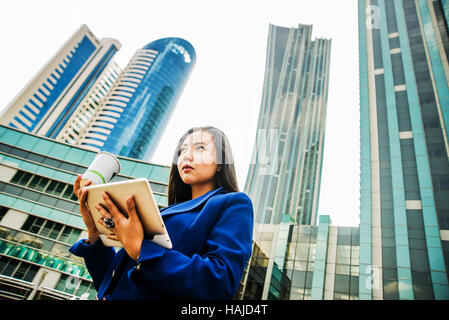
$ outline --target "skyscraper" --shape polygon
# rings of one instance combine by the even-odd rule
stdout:
[[[242,283],[239,298],[247,300],[311,300],[359,300],[359,285],[371,287],[371,282],[367,281],[359,284],[359,227],[332,226],[330,217],[325,215],[319,215],[319,226],[303,225],[296,225],[290,222],[283,222],[279,224],[263,224],[255,235],[252,258]]]
[[[265,77],[255,145],[245,187],[245,191],[251,198],[255,206],[256,223],[280,223],[283,215],[288,215],[298,224],[315,224],[317,220],[317,209],[319,194],[327,102],[331,40],[321,39],[311,40],[312,26],[300,24],[297,29],[270,25],[268,39]]]
[[[245,276],[240,297],[247,299],[416,299],[449,299],[448,280],[449,256],[449,166],[448,158],[449,80],[449,37],[448,33],[449,1],[413,1],[359,0],[360,114],[361,154],[361,186],[360,227],[331,227],[328,216],[320,216],[319,226],[295,226],[296,221],[287,215],[283,215],[280,223],[257,223],[253,255]]]
[[[155,150],[180,95],[195,64],[196,54],[191,44],[185,40],[178,38],[165,38],[154,41],[138,50],[113,85],[79,140],[79,144],[94,150],[102,150],[129,157],[149,160]]]
[[[239,298],[248,299],[311,299],[313,283],[317,289],[321,285],[321,291],[313,296],[323,295],[327,242],[319,246],[324,253],[319,270],[314,273],[315,251],[319,232],[316,226],[323,151],[329,75],[331,40],[323,39],[311,40],[312,25],[299,25],[297,29],[270,25],[269,29],[265,75],[261,106],[257,128],[256,141],[245,187],[245,191],[253,201],[255,216],[255,225],[253,255],[245,274]],[[329,228],[329,223],[327,219],[321,228],[327,235]]]
[[[448,149],[449,110],[449,70],[448,1],[420,1],[410,0],[396,1],[374,0],[359,0],[360,92],[361,162],[360,257],[360,299],[449,299],[448,277],[449,257],[449,172]],[[376,285],[371,287],[362,286],[370,277]]]
[[[129,157],[149,160],[153,154],[196,61],[196,53],[191,44],[185,40],[178,38],[167,38],[156,40],[138,50],[123,71],[112,58],[121,45],[117,40],[111,39],[98,40],[85,24],[79,29],[47,64],[14,99],[5,109],[0,117],[1,124],[74,145],[83,146],[95,151],[101,150]]]
[[[51,138],[56,138],[67,123],[73,121],[73,117],[77,117],[84,121],[88,121],[92,113],[107,90],[109,85],[115,80],[120,70],[112,59],[115,53],[120,49],[121,45],[118,40],[107,38],[98,40],[86,25],[82,25],[50,60],[34,77],[3,111],[0,117],[0,123],[32,133]]]
[[[92,280],[82,258],[77,257],[69,252],[69,247],[78,240],[86,237],[86,229],[79,211],[79,204],[73,192],[73,183],[77,175],[84,172],[95,157],[96,152],[5,126],[0,125],[0,299],[76,299],[80,297],[95,300],[96,292]],[[170,166],[153,164],[130,158],[118,157],[121,164],[121,172],[111,180],[120,181],[136,178],[146,178],[149,182],[159,209],[168,205],[167,187]]]

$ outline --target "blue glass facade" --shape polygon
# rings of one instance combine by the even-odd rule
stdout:
[[[257,224],[253,254],[240,297],[244,299],[289,299],[440,300],[449,299],[448,275],[449,265],[449,168],[448,154],[449,62],[448,1],[418,1],[358,0],[360,86],[360,169],[360,227],[331,227],[328,216],[320,216],[319,226],[295,225],[296,221],[286,219],[277,224],[269,220]],[[273,210],[273,215],[286,213]],[[271,79],[278,77],[275,72]]]
[[[84,172],[95,157],[96,152],[56,141],[0,125],[0,273],[1,299],[23,299],[30,298],[31,290],[38,284],[40,279],[45,279],[36,298],[43,299],[77,299],[81,296],[94,300],[97,292],[92,284],[92,280],[82,259],[71,254],[68,249],[78,240],[86,237],[85,227],[79,212],[79,205],[76,197],[73,193],[73,183],[77,175]],[[119,181],[134,178],[147,178],[150,184],[159,208],[167,206],[168,179],[170,167],[148,163],[123,157],[119,157],[122,166],[120,174],[114,177],[111,181]]]
[[[275,300],[359,300],[359,275],[360,237],[358,227],[335,227],[331,225],[330,217],[321,215],[318,226],[304,225],[296,225],[291,221],[286,220],[278,224],[260,224],[259,231],[255,235],[252,257],[244,280],[239,298],[247,300],[258,300],[262,299]],[[360,285],[369,287],[369,283],[365,282]]]
[[[448,122],[448,40],[448,28],[445,20],[444,1],[412,1],[359,0],[360,84],[361,160],[360,265],[359,299],[449,299],[447,235],[449,210],[449,171],[447,134]],[[366,281],[376,283],[366,287]]]
[[[51,138],[55,139],[61,131],[69,119],[93,86],[95,84],[102,73],[114,56],[118,49],[116,47],[112,46],[96,65],[87,77],[86,81],[82,83],[76,94],[72,96],[64,111],[59,116],[56,121],[54,121],[51,127],[47,132],[45,136]]]
[[[178,38],[167,38],[154,41],[138,50],[123,71],[112,59],[121,46],[117,40],[109,38],[97,39],[86,25],[82,25],[58,52],[35,76],[2,112],[0,123],[21,130],[75,145],[80,145],[95,151],[102,150],[132,158],[149,160],[154,152],[196,61],[196,53],[191,44],[185,40]]]
[[[316,224],[324,143],[331,44],[330,39],[319,39],[311,40],[312,25],[299,25],[297,29],[270,25],[268,39],[266,69],[262,99],[252,159],[249,167],[245,191],[251,198],[255,206],[256,223],[280,223],[284,214],[289,215],[298,224]]]
[[[255,229],[254,254],[247,270],[247,277],[240,297],[246,299],[308,299],[323,296],[324,291],[327,243],[327,236],[329,229],[329,217],[320,217],[320,228],[313,226],[318,222],[317,207],[319,196],[322,161],[323,156],[331,45],[331,39],[316,39],[312,41],[312,26],[300,24],[296,29],[270,25],[267,43],[266,67],[262,99],[257,128],[256,140],[245,186],[245,192],[252,198],[255,214]]]
[[[22,117],[15,116],[14,120],[21,124],[26,128],[28,132],[34,132],[37,126],[44,117],[48,115],[47,113],[54,103],[66,89],[69,84],[94,52],[96,48],[92,41],[85,36],[81,41],[78,46],[74,48],[71,57],[67,56],[68,61],[64,66],[61,62],[54,71],[54,73],[41,85],[46,89],[45,91],[41,88],[37,89],[38,93],[33,94],[33,97],[37,100],[31,99],[23,107],[29,111],[34,116],[31,116],[22,110],[18,111]],[[12,121],[8,124],[12,127],[17,128],[17,127]],[[36,113],[36,107],[40,111]],[[23,117],[29,122],[23,121]],[[34,108],[30,108],[31,104]]]
[[[164,38],[150,43],[138,51],[117,80],[117,85],[102,108],[96,121],[89,129],[85,140],[80,144],[125,156],[140,159],[150,159],[159,141],[179,97],[194,66],[196,59],[196,52],[190,43],[180,38]],[[103,131],[108,129],[108,135]]]
[[[45,65],[4,110],[0,119],[0,123],[25,131],[56,139],[64,140],[61,135],[67,134],[69,123],[73,121],[73,115],[85,106],[87,98],[95,97],[92,88],[99,85],[101,81],[105,81],[105,75],[111,68],[112,58],[121,46],[117,40],[107,38],[99,40],[93,35],[86,25],[82,25],[49,62]]]

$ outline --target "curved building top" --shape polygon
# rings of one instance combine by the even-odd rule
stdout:
[[[157,52],[162,52],[166,50],[170,50],[176,54],[182,54],[186,63],[196,63],[196,53],[192,45],[188,41],[181,38],[173,37],[167,37],[169,38],[164,38],[156,40],[150,43],[143,47],[143,49],[154,50],[159,51]]]
[[[123,156],[149,161],[157,146],[196,61],[196,54],[192,45],[184,39],[172,37],[155,40],[137,51],[115,82],[113,91],[109,94],[95,120],[90,127],[84,139],[81,144],[94,149],[106,151]]]

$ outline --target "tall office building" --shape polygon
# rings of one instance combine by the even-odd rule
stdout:
[[[311,300],[359,300],[359,286],[371,286],[370,282],[359,283],[359,227],[350,227],[332,226],[330,216],[319,215],[319,225],[297,225],[288,220],[278,224],[261,224],[254,236],[254,241],[252,257],[241,286],[238,298],[248,300]]]
[[[449,259],[449,172],[448,149],[449,109],[449,51],[448,18],[449,6],[447,1],[415,0],[392,1],[378,0],[359,0],[360,92],[361,162],[360,257],[360,285],[372,278],[376,286],[359,286],[359,299],[449,299],[448,275]]]
[[[311,297],[314,254],[318,227],[316,226],[323,151],[329,75],[331,40],[323,39],[311,40],[312,26],[300,24],[297,29],[270,25],[268,37],[265,77],[255,145],[245,187],[245,191],[253,201],[255,216],[254,244],[253,255],[245,274],[242,290],[239,297],[245,299],[306,299]],[[313,240],[313,248],[309,257],[309,245]],[[310,235],[313,229],[315,236]]]
[[[120,49],[121,45],[117,40],[109,38],[97,39],[86,25],[82,25],[50,60],[33,78],[3,111],[0,117],[0,123],[28,132],[51,138],[56,138],[67,123],[72,122],[74,118],[78,118],[80,122],[87,122],[103,97],[120,72],[119,66],[112,60],[115,53]]]
[[[361,187],[360,228],[332,227],[327,216],[320,216],[319,226],[297,226],[295,220],[285,214],[280,224],[258,221],[252,259],[247,269],[239,297],[245,299],[439,299],[449,299],[448,280],[449,256],[449,164],[448,160],[449,92],[449,37],[448,33],[449,1],[408,0],[396,1],[372,0],[359,0],[360,116],[361,140]],[[281,216],[285,211],[275,213]]]
[[[196,61],[196,53],[191,44],[185,40],[178,38],[163,38],[150,43],[137,51],[113,85],[79,140],[79,144],[94,150],[102,150],[128,157],[149,160],[154,152]]]
[[[95,299],[96,291],[92,283],[92,279],[82,259],[73,255],[69,251],[70,246],[78,240],[86,237],[87,233],[79,211],[79,204],[73,192],[73,183],[77,174],[83,173],[95,157],[96,152],[0,125],[0,299],[80,299]],[[170,167],[118,156],[122,171],[111,180],[118,181],[136,178],[147,178],[160,209],[168,205],[168,180]]]
[[[191,44],[185,40],[178,38],[167,38],[156,40],[138,50],[123,71],[112,58],[121,46],[117,39],[97,39],[85,24],[79,29],[47,64],[13,100],[5,109],[0,117],[1,124],[74,145],[80,145],[95,151],[101,150],[129,157],[149,160],[154,152],[196,61],[196,53]]]
[[[331,40],[323,39],[311,40],[312,26],[300,25],[296,28],[287,28],[269,24],[265,77],[255,145],[244,191],[250,196],[255,206],[256,223],[280,223],[284,214],[288,215],[298,224],[315,224],[317,220],[317,210],[319,194],[327,102]]]

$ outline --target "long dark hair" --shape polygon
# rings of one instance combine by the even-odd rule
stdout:
[[[234,161],[230,145],[228,139],[222,131],[212,126],[205,126],[203,127],[195,127],[190,129],[182,135],[175,150],[170,172],[168,188],[168,205],[171,205],[175,203],[187,201],[192,199],[192,191],[191,186],[183,182],[178,172],[177,163],[180,152],[180,148],[187,136],[196,131],[205,131],[211,134],[213,137],[217,157],[216,162],[220,170],[216,172],[214,179],[215,179],[215,188],[223,187],[224,190],[228,192],[239,192],[234,163]]]

